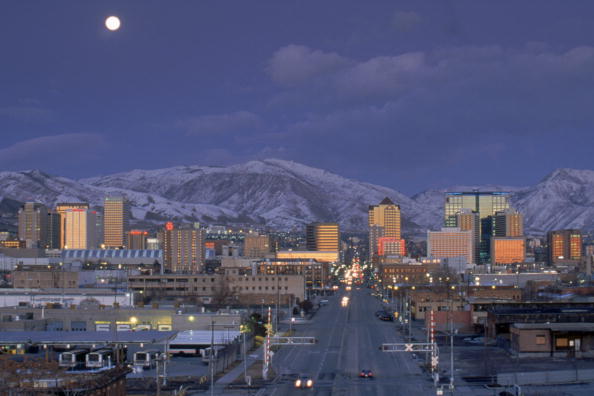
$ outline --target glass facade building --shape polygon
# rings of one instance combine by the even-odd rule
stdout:
[[[510,196],[510,192],[485,192],[473,191],[471,192],[452,192],[446,193],[444,212],[444,225],[447,227],[459,227],[457,214],[464,211],[464,209],[469,210],[478,214],[480,220],[479,241],[479,255],[478,259],[479,263],[486,263],[490,261],[490,256],[491,238],[496,228],[495,225],[496,213],[510,208],[509,200]]]

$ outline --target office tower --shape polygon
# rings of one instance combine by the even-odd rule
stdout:
[[[429,258],[436,258],[440,259],[444,258],[463,257],[465,258],[467,263],[473,263],[473,236],[472,231],[463,231],[458,228],[452,227],[446,227],[439,231],[428,231],[427,242],[427,252]]]
[[[127,237],[126,246],[127,249],[138,250],[142,250],[147,249],[147,244],[148,232],[143,230],[132,230],[126,233]]]
[[[473,238],[473,258],[472,263],[478,263],[480,252],[480,221],[479,214],[475,212],[470,209],[462,208],[456,215],[456,227],[463,231],[471,231]]]
[[[244,239],[244,256],[254,258],[263,257],[270,253],[271,249],[271,243],[269,235],[247,234]]]
[[[61,237],[60,231],[61,227],[61,215],[54,211],[48,211],[48,239],[47,248],[52,249],[60,249]]]
[[[447,227],[457,227],[457,220],[456,215],[463,209],[468,209],[477,213],[480,220],[479,256],[477,260],[481,263],[487,263],[490,259],[490,238],[493,233],[493,217],[498,211],[502,211],[509,208],[509,199],[510,193],[506,192],[485,192],[474,191],[470,192],[454,192],[446,193],[445,199],[444,216],[444,225]]]
[[[125,246],[125,233],[128,228],[128,226],[130,215],[130,209],[128,201],[123,197],[106,197],[104,201],[103,228],[104,244],[106,248],[121,248]]]
[[[306,226],[306,248],[310,251],[326,251],[337,252],[339,251],[340,237],[339,225],[336,223],[313,223]]]
[[[565,230],[558,230],[549,232],[548,235],[549,263],[552,265],[562,263],[579,263],[582,257],[582,236],[580,230],[572,229]]]
[[[377,205],[370,205],[368,211],[369,239],[370,246],[369,255],[372,258],[377,255],[378,248],[377,244],[378,238],[383,236],[388,237],[392,237],[397,239],[401,239],[401,216],[400,207],[392,202],[387,196],[386,198]]]
[[[175,228],[172,222],[168,222],[164,230],[160,233],[163,250],[164,268],[166,271],[174,273],[199,273],[202,269],[205,256],[205,250],[204,246],[205,238],[205,231],[202,229],[196,229],[192,227]]]
[[[492,264],[507,264],[522,263],[525,261],[526,251],[525,237],[519,236],[521,237],[491,237],[491,260]]]
[[[25,241],[26,247],[40,247],[45,248],[48,242],[48,210],[46,206],[42,204],[30,202],[26,202],[19,210],[18,215],[18,235],[19,239]]]
[[[523,215],[516,211],[512,209],[508,209],[496,212],[495,217],[495,230],[494,235],[498,237],[519,237],[524,235],[523,224]]]
[[[63,215],[65,228],[64,243],[64,249],[92,249],[96,248],[96,212],[88,209],[67,209]]]
[[[392,237],[379,237],[377,245],[378,245],[378,256],[402,256],[402,257],[406,255],[406,247],[404,239],[399,239]]]
[[[65,247],[66,230],[65,229],[66,218],[65,214],[67,210],[72,209],[89,209],[89,203],[84,203],[78,202],[80,203],[59,203],[56,205],[55,212],[59,214],[60,218],[60,227],[59,231],[60,237],[60,249],[64,249]]]

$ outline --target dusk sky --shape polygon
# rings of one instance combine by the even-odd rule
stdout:
[[[75,178],[101,175],[138,168],[150,169],[180,165],[228,165],[253,159],[276,158],[292,160],[412,194],[426,188],[462,184],[533,185],[556,167],[593,169],[594,95],[594,1],[543,0],[525,1],[279,1],[3,1],[0,7],[0,170],[41,169],[49,173]],[[121,17],[121,30],[109,32],[103,22],[111,14]]]

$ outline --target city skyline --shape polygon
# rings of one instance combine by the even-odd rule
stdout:
[[[553,1],[546,4],[496,4],[489,2],[445,3],[383,2],[362,8],[353,2],[304,3],[293,6],[264,2],[257,5],[220,3],[188,4],[163,13],[157,2],[138,5],[115,2],[69,6],[73,4],[6,4],[0,18],[0,35],[5,53],[3,91],[0,95],[0,129],[4,138],[0,148],[0,168],[11,170],[35,168],[78,179],[137,168],[152,169],[186,164],[225,165],[260,158],[289,159],[373,183],[390,186],[410,194],[426,188],[456,184],[471,185],[483,180],[487,184],[528,185],[557,168],[591,169],[586,141],[594,124],[591,113],[594,78],[594,27],[587,21],[594,4]],[[120,30],[106,31],[103,20],[113,13],[121,18]],[[559,150],[558,137],[572,150]]]

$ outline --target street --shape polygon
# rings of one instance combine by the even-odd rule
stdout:
[[[279,375],[278,382],[266,388],[266,395],[284,395],[305,393],[319,395],[419,395],[436,394],[433,386],[427,375],[423,373],[411,355],[407,353],[383,353],[379,348],[382,343],[391,342],[403,342],[402,337],[396,332],[394,322],[384,322],[375,317],[374,312],[381,308],[379,301],[369,294],[369,289],[362,288],[347,292],[341,292],[329,299],[329,304],[321,308],[310,323],[297,326],[297,335],[317,337],[318,344],[311,346],[283,346],[275,354],[272,360],[273,367]],[[293,380],[298,375],[310,376],[315,382],[312,390],[294,389]],[[376,378],[371,379],[359,378],[360,369],[370,369]],[[341,306],[341,298],[346,295],[350,298],[348,306]]]

